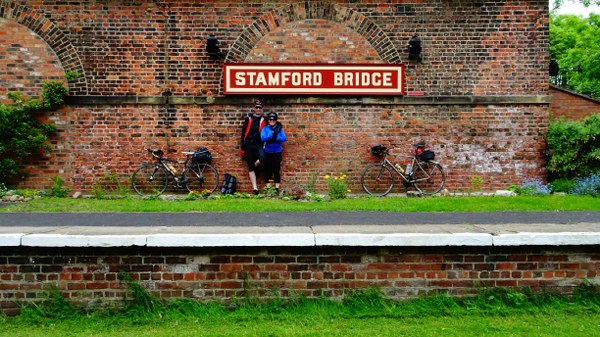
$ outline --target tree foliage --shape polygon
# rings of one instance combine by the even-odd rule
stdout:
[[[591,5],[600,5],[600,0],[571,0],[571,2],[578,2],[582,4],[586,7],[587,7]],[[569,2],[569,0],[554,0],[554,9],[558,8],[566,4],[565,3],[565,2]]]
[[[551,59],[557,60],[560,68],[559,75],[550,79],[554,84],[595,98],[600,98],[600,15],[592,13],[588,18],[583,18],[573,15],[551,15],[550,33],[549,40]]]
[[[565,178],[569,179],[588,176],[591,173],[600,172],[600,114],[595,114],[582,121],[572,121],[556,120],[550,122],[546,140],[548,144],[548,150],[549,160],[547,169],[553,179],[560,178]]]
[[[33,153],[50,150],[47,143],[48,137],[54,133],[57,128],[52,124],[44,124],[39,121],[39,115],[47,111],[56,109],[64,104],[64,98],[67,92],[61,82],[44,82],[42,96],[39,100],[25,99],[18,94],[11,93],[7,96],[13,100],[13,104],[0,104],[0,183],[11,186],[15,179],[22,175],[20,167],[21,162]]]

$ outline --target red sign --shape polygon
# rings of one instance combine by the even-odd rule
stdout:
[[[287,94],[310,95],[404,95],[404,64],[391,65],[337,64],[239,64],[225,64],[223,73],[224,79],[224,94]]]

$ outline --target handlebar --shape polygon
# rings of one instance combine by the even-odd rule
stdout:
[[[175,160],[165,157],[164,158],[164,153],[162,150],[158,149],[147,149],[148,152],[154,157],[160,160],[181,164],[185,163],[185,161],[181,161]],[[192,155],[196,152],[182,151],[183,155],[190,156]]]
[[[161,159],[162,157],[163,159],[164,152],[162,150],[158,149],[147,149],[148,153],[149,151],[153,157]]]
[[[390,153],[391,149],[391,148],[381,145],[376,145],[378,146],[373,146],[371,149],[371,153],[377,156],[386,155],[393,155]],[[417,155],[421,153],[423,149],[425,149],[427,145],[425,141],[419,141],[419,142],[415,144],[410,144],[415,148],[415,152]]]

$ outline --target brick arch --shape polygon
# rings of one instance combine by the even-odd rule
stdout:
[[[305,1],[298,3],[285,5],[275,9],[271,12],[264,15],[251,24],[237,39],[230,48],[225,61],[231,63],[243,62],[256,44],[268,33],[291,22],[300,20],[313,19],[329,20],[343,25],[355,31],[367,40],[384,62],[389,63],[397,63],[401,61],[400,54],[386,33],[371,20],[362,14],[352,9],[335,4],[320,2]]]
[[[44,16],[25,6],[12,3],[0,2],[0,17],[17,22],[34,32],[50,46],[58,58],[62,65],[65,72],[76,72],[81,76],[77,79],[69,81],[69,93],[76,95],[86,95],[88,92],[88,86],[83,65],[76,50],[67,37],[58,27]]]

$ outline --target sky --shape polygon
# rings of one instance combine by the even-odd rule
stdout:
[[[579,1],[565,0],[563,4],[560,9],[555,13],[560,14],[572,14],[579,15],[584,17],[588,17],[590,12],[593,12],[600,15],[600,6],[594,6],[584,7]],[[549,0],[549,8],[552,9],[554,0]]]

